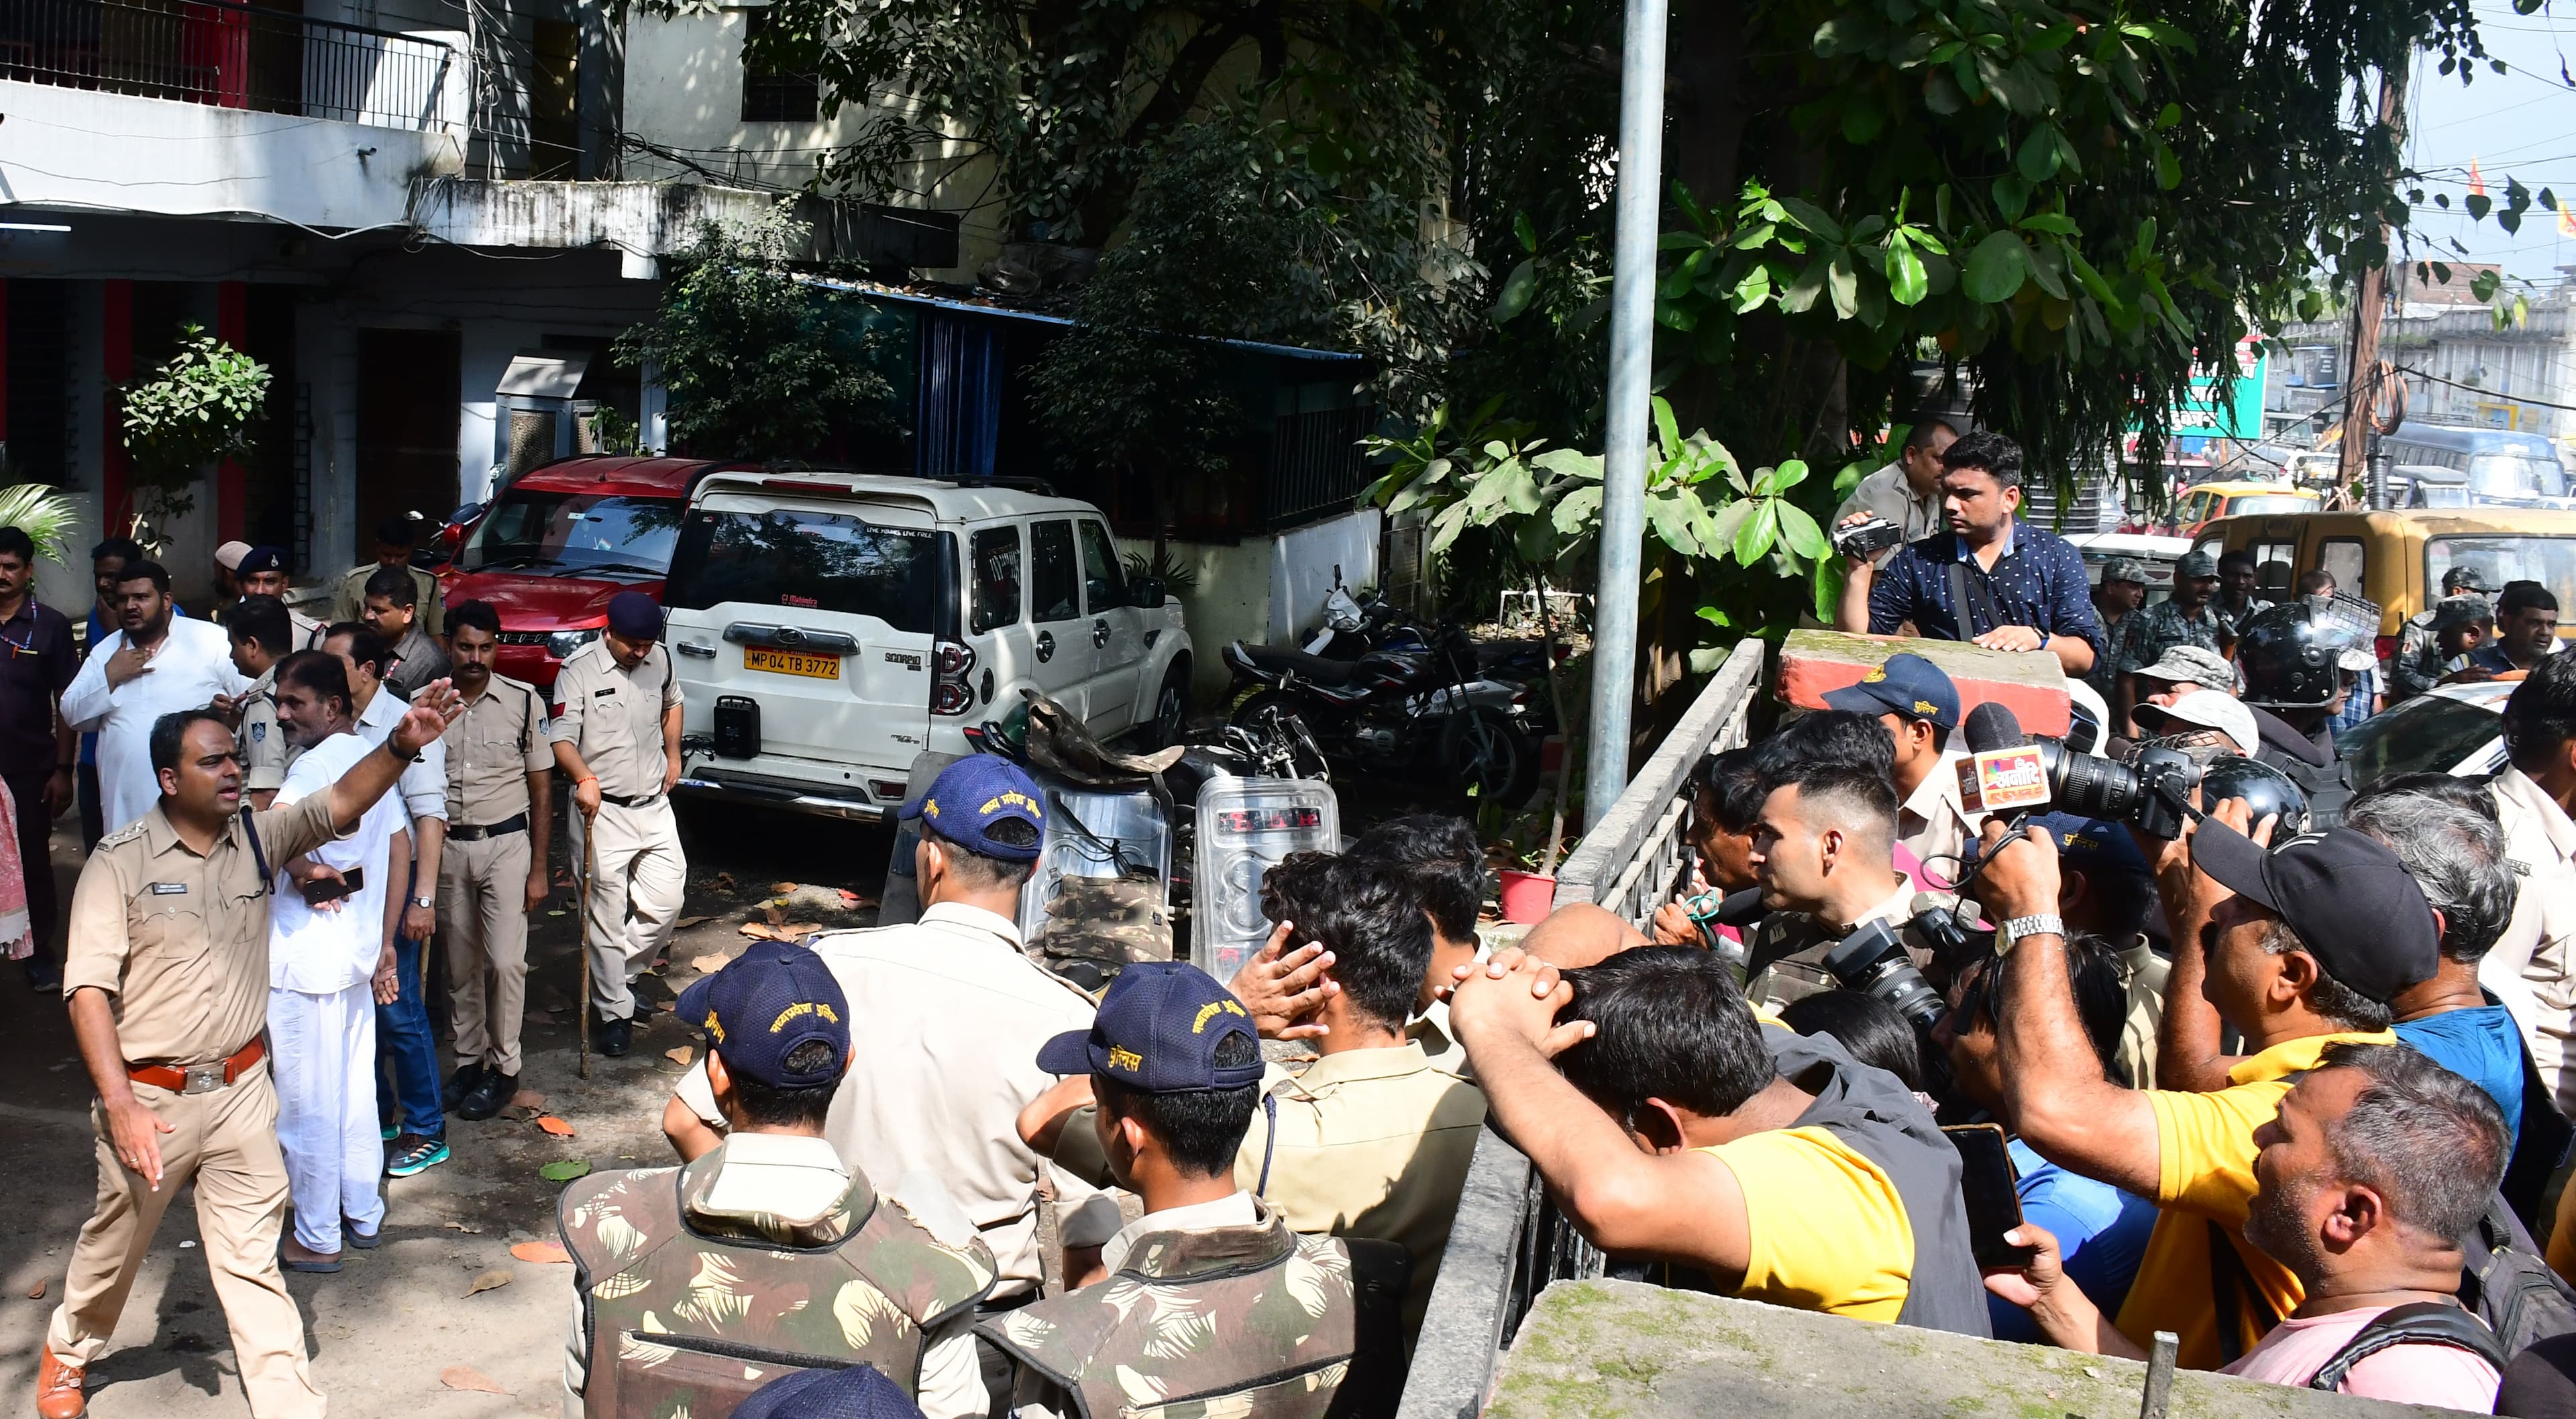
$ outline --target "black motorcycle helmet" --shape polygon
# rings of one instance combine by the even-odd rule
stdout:
[[[2248,618],[2239,628],[2235,653],[2245,684],[2242,703],[2270,709],[2321,708],[2333,702],[2340,688],[2337,663],[2345,636],[2312,623],[2310,607],[2304,601],[2272,606]]]
[[[2251,810],[2251,822],[2258,823],[2268,816],[2278,817],[2272,841],[2285,843],[2291,836],[2308,831],[2309,807],[2305,794],[2288,776],[2275,767],[2242,755],[2220,755],[2209,762],[2200,781],[2201,801],[2210,805],[2229,798],[2245,799]]]

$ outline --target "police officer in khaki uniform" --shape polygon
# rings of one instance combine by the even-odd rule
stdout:
[[[551,729],[554,761],[574,782],[573,797],[590,838],[592,875],[587,906],[586,947],[592,954],[593,1008],[602,1030],[601,1051],[614,1058],[628,1053],[633,1009],[630,972],[638,972],[666,947],[684,898],[685,860],[668,794],[680,775],[681,695],[667,649],[660,645],[664,620],[660,606],[643,593],[627,591],[611,599],[604,637],[565,660],[554,689],[562,708]]]
[[[283,1282],[277,1255],[288,1184],[277,1138],[278,1103],[265,1057],[271,869],[353,828],[423,746],[435,741],[459,706],[444,683],[429,686],[380,751],[367,754],[329,790],[284,809],[245,813],[237,742],[212,709],[173,712],[156,723],[148,745],[161,797],[140,820],[104,838],[85,866],[72,903],[64,991],[83,1057],[97,1090],[98,1204],[75,1244],[62,1304],[52,1314],[39,1366],[37,1409],[42,1419],[74,1419],[85,1412],[84,1370],[106,1352],[128,1292],[165,1207],[193,1181],[200,1232],[252,1415],[265,1419],[325,1412],[308,1370],[300,1315]]]
[[[515,1095],[521,1066],[520,1040],[525,998],[527,918],[550,894],[547,874],[553,760],[543,698],[533,687],[495,673],[500,620],[491,605],[477,599],[449,609],[454,679],[466,707],[446,734],[448,831],[438,881],[438,918],[444,925],[462,1119],[488,1120]]]
[[[290,749],[277,721],[274,673],[276,664],[293,650],[294,632],[288,609],[273,596],[257,595],[244,598],[232,608],[224,621],[236,670],[254,680],[249,690],[237,698],[216,703],[217,710],[229,709],[238,714],[237,740],[244,773],[244,790],[254,808],[266,809],[283,783]]]
[[[419,624],[434,638],[445,634],[444,609],[436,576],[409,563],[416,538],[416,521],[411,513],[389,516],[376,530],[376,560],[356,566],[342,576],[335,593],[332,621],[338,623],[362,621],[366,607],[366,583],[379,569],[402,568],[416,584]]]

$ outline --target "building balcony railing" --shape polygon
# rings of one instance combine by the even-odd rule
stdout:
[[[463,124],[465,62],[455,47],[435,38],[367,28],[222,0],[8,0],[0,5],[0,79],[420,131]]]

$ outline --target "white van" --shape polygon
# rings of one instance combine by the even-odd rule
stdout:
[[[1157,579],[1127,580],[1103,514],[1082,502],[1005,487],[831,472],[722,471],[705,477],[686,508],[665,591],[668,642],[685,697],[681,791],[859,820],[888,820],[903,801],[909,768],[921,752],[969,753],[964,727],[1008,715],[1030,686],[1076,713],[1102,739],[1132,731],[1157,744],[1177,738],[1186,712],[1191,649],[1180,606]]]

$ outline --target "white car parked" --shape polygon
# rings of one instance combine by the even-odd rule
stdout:
[[[725,471],[707,476],[687,505],[665,592],[669,643],[686,701],[681,791],[859,820],[889,819],[904,799],[908,772],[920,753],[966,754],[965,727],[1007,714],[1030,686],[1077,714],[1099,738],[1135,731],[1159,744],[1177,736],[1186,710],[1191,648],[1180,607],[1157,579],[1127,580],[1103,514],[1086,503],[1006,487],[832,472]]]

